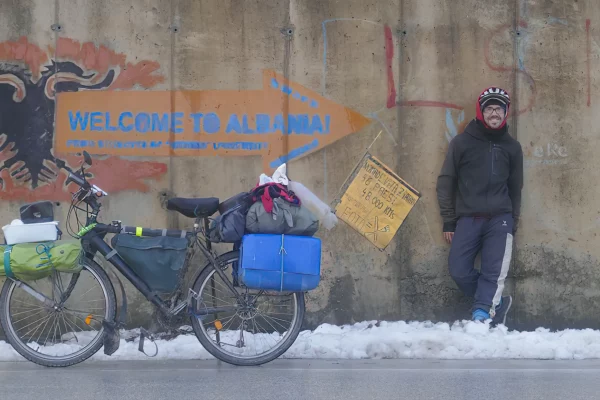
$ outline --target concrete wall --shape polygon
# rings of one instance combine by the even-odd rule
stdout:
[[[64,222],[69,197],[63,175],[54,173],[53,156],[75,164],[78,158],[57,151],[57,144],[77,135],[54,128],[56,106],[60,110],[62,98],[44,90],[53,72],[62,71],[54,86],[59,91],[78,91],[68,104],[88,101],[96,90],[136,91],[136,101],[144,102],[146,91],[208,91],[196,95],[200,101],[217,101],[226,90],[224,107],[238,107],[235,90],[245,107],[254,107],[246,92],[264,90],[263,75],[267,69],[292,80],[295,90],[337,109],[333,114],[342,116],[346,107],[370,119],[355,130],[342,128],[322,137],[312,132],[319,145],[288,163],[289,175],[309,187],[324,200],[332,203],[350,171],[381,129],[383,133],[370,150],[423,194],[388,249],[380,251],[342,222],[333,232],[323,231],[323,284],[309,296],[307,326],[375,319],[410,319],[446,321],[467,317],[465,302],[447,272],[448,246],[443,242],[434,184],[449,140],[474,116],[476,96],[487,86],[498,85],[508,89],[514,99],[510,130],[525,148],[525,183],[521,227],[516,238],[516,253],[507,288],[516,300],[508,322],[515,327],[600,327],[595,311],[600,309],[600,248],[597,244],[600,224],[597,195],[598,130],[600,95],[600,4],[593,0],[518,0],[513,2],[466,0],[306,0],[302,1],[168,0],[0,0],[0,74],[18,75],[25,86],[15,92],[15,79],[0,83],[0,111],[1,219],[6,223],[17,216],[19,206],[27,201],[45,199],[56,200],[59,219]],[[270,161],[305,143],[270,133],[268,151],[198,151],[195,156],[166,150],[153,155],[141,150],[97,156],[92,171],[97,183],[111,194],[105,201],[104,220],[120,219],[130,225],[188,228],[190,221],[166,212],[161,203],[167,196],[229,196],[252,187]],[[131,324],[147,323],[151,308],[130,289],[133,304]],[[261,97],[258,101],[273,115],[299,99],[273,104]],[[111,132],[93,132],[98,141]]]

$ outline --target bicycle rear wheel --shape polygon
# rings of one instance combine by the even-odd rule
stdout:
[[[53,271],[50,277],[36,281],[26,283],[38,292],[50,299],[54,304],[50,306],[41,302],[17,286],[16,282],[8,279],[4,283],[0,297],[0,322],[8,341],[17,352],[30,361],[40,365],[51,367],[64,367],[79,363],[92,356],[102,347],[105,333],[102,323],[104,319],[113,321],[116,311],[116,298],[112,284],[105,271],[95,262],[85,258],[82,262],[83,270],[77,274],[69,274]]]
[[[300,331],[305,312],[304,293],[285,293],[250,290],[242,286],[236,288],[242,300],[237,300],[235,295],[212,266],[209,265],[203,269],[194,282],[192,288],[197,295],[192,301],[192,310],[197,314],[204,308],[231,308],[230,312],[199,316],[193,315],[191,319],[193,329],[199,341],[208,352],[221,361],[238,366],[256,366],[272,361],[286,352],[296,339]],[[230,277],[233,264],[239,260],[239,251],[223,254],[219,259],[226,276]]]

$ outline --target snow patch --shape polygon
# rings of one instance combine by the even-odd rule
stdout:
[[[374,359],[398,358],[411,359],[548,359],[559,360],[600,358],[600,331],[589,329],[578,330],[570,329],[554,332],[544,328],[526,332],[510,331],[504,326],[492,328],[486,323],[466,321],[458,321],[452,324],[425,322],[388,322],[367,321],[350,325],[337,326],[328,324],[321,325],[313,331],[302,331],[293,346],[281,358]],[[171,339],[159,339],[155,342],[158,346],[158,354],[153,359],[209,359],[213,358],[200,344],[194,334],[183,334]],[[139,330],[121,331],[121,344],[119,350],[110,357],[103,354],[102,348],[91,360],[143,360],[149,358],[138,351]],[[24,361],[22,357],[6,342],[0,340],[0,361]],[[265,343],[264,337],[253,337],[248,332],[245,336],[247,342]],[[155,353],[154,345],[147,339],[145,350],[150,356]],[[240,335],[236,332],[221,332],[224,341]]]

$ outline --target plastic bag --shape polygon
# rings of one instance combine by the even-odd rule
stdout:
[[[278,183],[285,186],[288,186],[289,180],[286,174],[287,174],[287,167],[285,163],[284,163],[277,168],[272,177],[272,180],[276,183]]]
[[[259,186],[265,185],[265,184],[274,182],[273,181],[273,179],[265,174],[264,173],[260,175],[259,180]]]
[[[259,178],[259,185],[263,185],[265,184],[274,182],[286,186],[288,185],[289,180],[286,174],[287,172],[287,167],[285,163],[277,168],[272,177],[267,176],[266,174],[262,173]]]
[[[289,181],[288,188],[295,193],[300,200],[303,206],[307,208],[318,218],[320,225],[325,227],[328,231],[337,225],[338,219],[329,206],[318,198],[318,197],[302,184],[296,181]]]

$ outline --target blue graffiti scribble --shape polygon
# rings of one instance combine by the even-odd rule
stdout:
[[[272,88],[281,90],[282,92],[295,99],[300,100],[303,102],[309,102],[309,106],[312,108],[319,108],[319,102],[306,96],[301,94],[290,87],[279,82],[278,82],[276,78],[271,78],[271,86]]]
[[[563,18],[559,18],[551,16],[550,15],[547,19],[548,23],[553,24],[561,24],[567,26],[569,25],[567,19]]]
[[[447,131],[444,133],[449,143],[454,137],[456,137],[458,133],[457,125],[454,121],[452,114],[452,108],[446,108],[446,125]],[[459,114],[457,120],[459,126],[464,120],[465,114],[463,109]]]
[[[317,148],[319,146],[319,142],[316,138],[313,141],[305,145],[299,147],[290,151],[288,154],[278,158],[270,163],[270,168],[276,168],[285,163],[295,158],[297,158],[306,153],[312,150]]]

